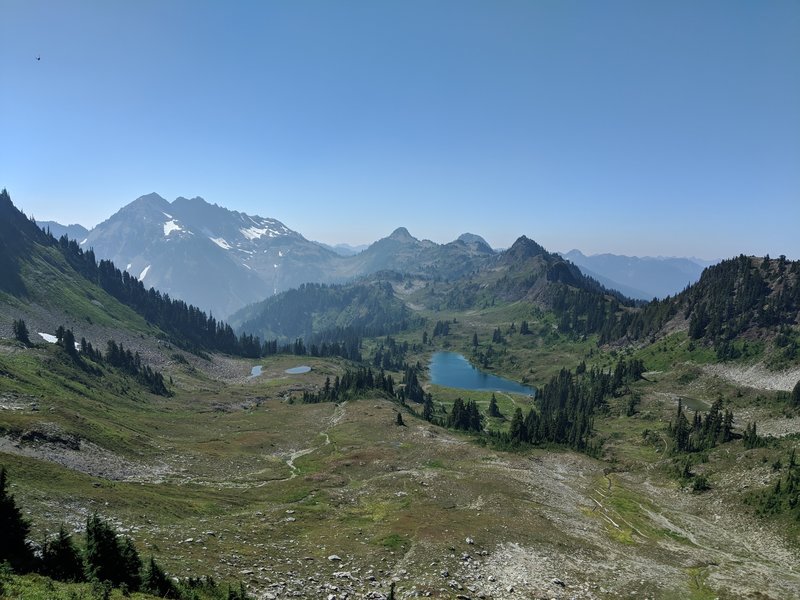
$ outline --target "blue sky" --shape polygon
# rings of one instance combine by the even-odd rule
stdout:
[[[523,233],[554,250],[715,258],[740,254],[800,255],[800,1],[669,1],[359,1],[211,2],[191,1],[83,2],[0,0],[0,77],[0,183],[22,209],[38,218],[94,225],[140,195],[154,191],[167,198],[199,196],[228,208],[278,219],[312,239],[358,244],[373,241],[403,224],[417,237],[446,242],[466,231],[482,234],[493,246],[506,246]]]

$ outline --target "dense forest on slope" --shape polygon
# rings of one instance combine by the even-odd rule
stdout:
[[[299,338],[312,341],[329,338],[332,332],[345,330],[362,337],[374,337],[399,332],[422,322],[395,295],[390,282],[362,282],[346,285],[306,284],[246,308],[232,316],[231,320],[241,331],[267,339],[289,340]]]
[[[735,358],[737,350],[731,343],[739,337],[755,340],[768,334],[773,336],[787,359],[792,360],[798,357],[798,345],[794,329],[800,322],[800,261],[789,261],[783,256],[777,259],[741,256],[726,260],[706,269],[698,282],[674,297],[648,303],[639,310],[621,313],[616,323],[602,330],[600,341],[607,342],[621,339],[640,340],[656,335],[671,321],[683,320],[692,340],[704,340],[715,346],[719,359]]]

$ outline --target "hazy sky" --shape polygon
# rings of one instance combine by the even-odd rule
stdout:
[[[309,238],[329,242],[369,243],[403,224],[417,237],[446,242],[466,231],[482,234],[493,246],[506,246],[523,233],[552,250],[721,257],[742,253],[800,256],[800,1],[487,1],[350,1],[216,2],[161,0],[70,2],[64,1],[0,0],[0,183],[22,209],[38,218],[94,225],[140,195],[154,191],[167,198],[199,196],[228,208],[278,219]]]

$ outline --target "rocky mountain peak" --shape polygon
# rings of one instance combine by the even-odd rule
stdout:
[[[537,243],[523,235],[517,239],[514,243],[505,253],[506,260],[523,260],[542,255],[548,255],[547,251]]]
[[[463,233],[456,239],[483,252],[493,253],[494,251],[484,238],[479,235],[471,233]]]
[[[413,237],[405,227],[399,227],[393,231],[388,238],[394,240],[404,242],[419,241]]]

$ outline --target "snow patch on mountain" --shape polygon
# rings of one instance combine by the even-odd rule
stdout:
[[[164,236],[167,237],[174,231],[183,231],[182,227],[174,220],[166,221],[163,226]]]
[[[269,227],[265,227],[261,228],[257,227],[251,227],[247,228],[241,228],[240,231],[247,239],[251,240],[258,239],[266,235],[271,238],[276,237],[282,234],[282,232],[273,230]]]
[[[229,245],[226,240],[220,237],[220,238],[209,237],[209,239],[222,249],[229,250],[233,247]]]
[[[88,239],[89,238],[86,238],[80,242],[80,245],[83,245],[87,243]]]
[[[54,335],[41,332],[37,332],[39,336],[40,336],[47,342],[52,344],[56,344],[58,342],[58,338]],[[81,347],[79,342],[74,342],[75,349],[80,351]]]
[[[139,281],[141,281],[145,278],[149,271],[151,267],[151,265],[147,265],[140,274],[138,278]]]

